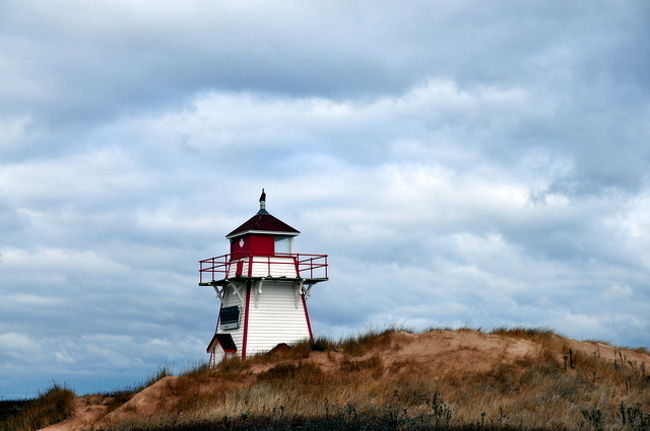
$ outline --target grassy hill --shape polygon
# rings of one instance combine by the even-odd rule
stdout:
[[[619,348],[599,341],[576,341],[542,329],[498,329],[493,331],[435,329],[421,333],[393,330],[374,332],[337,342],[321,339],[296,345],[291,348],[250,358],[246,360],[229,359],[214,369],[199,367],[180,376],[161,375],[139,390],[77,397],[65,413],[71,417],[48,431],[99,429],[110,430],[311,429],[315,430],[380,429],[441,429],[456,430],[479,429],[533,429],[620,430],[641,431],[650,430],[650,356],[646,350]],[[18,420],[20,413],[0,424],[0,429],[28,430]]]

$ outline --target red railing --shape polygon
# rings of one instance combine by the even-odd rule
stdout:
[[[247,277],[274,276],[278,272],[271,269],[290,269],[301,278],[310,279],[328,279],[328,255],[314,254],[279,253],[273,254],[257,254],[253,255],[241,254],[234,255],[228,254],[204,259],[199,261],[199,283],[206,283],[238,276]],[[272,258],[291,258],[291,260],[272,261]],[[260,268],[264,268],[267,270],[260,273]],[[235,265],[235,272],[230,270]]]

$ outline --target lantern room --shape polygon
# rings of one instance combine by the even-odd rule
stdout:
[[[266,255],[270,256],[276,254],[291,254],[293,250],[294,237],[300,234],[300,232],[268,213],[265,208],[265,200],[260,200],[261,207],[257,214],[252,217],[243,224],[228,234],[226,238],[230,240],[230,255],[236,257],[254,254],[261,256]],[[261,199],[266,197],[264,193]]]

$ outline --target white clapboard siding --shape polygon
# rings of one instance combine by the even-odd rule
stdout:
[[[264,280],[261,295],[255,288],[251,293],[251,300],[248,325],[247,350],[247,356],[270,350],[280,343],[290,344],[309,338],[309,330],[301,296],[295,294],[296,288],[294,283],[288,282]]]
[[[292,257],[255,257],[254,259],[252,275],[254,277],[264,277],[266,276],[295,278],[297,277],[295,261]]]
[[[217,343],[214,354],[215,356],[214,362],[217,364],[221,362],[224,358],[225,357],[225,353],[224,351],[218,343]]]
[[[297,278],[297,274],[295,262],[294,258],[290,257],[268,257],[254,256],[253,260],[251,276],[254,277],[268,277],[266,276],[278,277]],[[249,265],[249,257],[244,258],[232,261],[228,273],[228,278],[232,278],[236,276],[237,263],[243,260],[242,275],[248,277]]]
[[[228,270],[227,278],[234,278],[236,275],[237,262],[244,259],[238,259],[236,260],[232,260],[230,266]]]
[[[236,306],[240,306],[239,323],[239,328],[228,330],[221,329],[221,323],[220,321],[216,333],[225,333],[231,335],[235,344],[237,347],[237,354],[241,355],[243,339],[244,321],[245,310],[246,288],[245,283],[239,290],[239,292],[243,301],[234,292],[233,284],[229,284],[224,291],[224,297],[222,303],[222,307]],[[215,350],[223,355],[223,350],[219,348]],[[221,361],[222,357],[217,356],[217,361]]]

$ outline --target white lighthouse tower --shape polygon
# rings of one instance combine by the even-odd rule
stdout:
[[[300,232],[268,213],[265,208],[266,195],[262,189],[259,212],[227,235],[230,242],[230,253],[200,261],[200,276],[199,285],[213,287],[221,303],[219,311],[215,333],[207,348],[210,358],[210,364],[214,365],[228,355],[235,355],[244,358],[254,354],[268,351],[282,345],[313,338],[306,298],[314,284],[328,280],[327,255],[294,253],[294,239]]]

